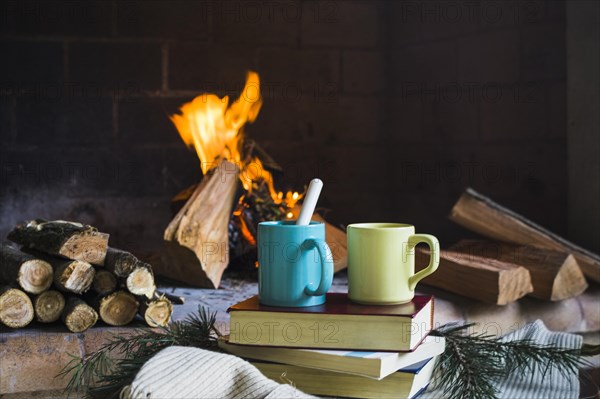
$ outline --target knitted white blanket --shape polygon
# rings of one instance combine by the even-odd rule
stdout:
[[[314,398],[286,384],[280,384],[265,377],[254,366],[238,357],[189,347],[170,347],[159,352],[142,367],[132,384],[121,392],[121,399],[172,399],[203,398],[251,398],[272,399],[295,398]],[[514,374],[498,385],[499,398],[511,399],[577,399],[579,392],[578,375],[564,375],[554,368],[550,368],[545,374],[521,375]],[[540,344],[555,345],[566,348],[581,348],[583,338],[573,334],[548,331],[543,323],[539,320],[503,337],[508,340],[527,338]],[[443,392],[432,390],[424,394],[422,399],[443,398]]]
[[[157,399],[246,398],[276,399],[291,398],[314,398],[286,384],[279,384],[262,375],[254,366],[238,357],[195,348],[174,346],[164,349],[152,358],[142,367],[132,384],[124,389],[121,393],[121,399]]]

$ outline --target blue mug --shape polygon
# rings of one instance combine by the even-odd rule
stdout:
[[[296,307],[304,307],[322,305],[325,301],[325,295],[331,285],[333,277],[333,259],[330,249],[325,241],[325,225],[321,222],[312,221],[309,225],[297,226],[294,221],[271,221],[259,223],[258,230],[259,293],[260,303],[269,306]]]

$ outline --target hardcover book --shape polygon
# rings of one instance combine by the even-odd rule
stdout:
[[[384,399],[389,398],[414,398],[422,393],[431,381],[436,358],[431,358],[398,371],[383,379],[379,380],[348,374],[333,372],[282,364],[261,362],[250,362],[266,376],[278,382],[293,384],[297,389],[310,394],[340,397]]]
[[[389,352],[322,350],[241,345],[229,343],[228,335],[219,339],[218,344],[224,350],[242,358],[279,363],[357,375],[375,379],[381,379],[403,368],[441,354],[445,347],[445,339],[441,337],[429,336],[412,352]]]
[[[257,295],[228,308],[231,317],[229,343],[236,344],[266,346],[382,351],[393,351],[398,352],[414,350],[433,328],[433,296],[416,295],[412,301],[404,304],[380,306],[362,305],[351,302],[345,293],[328,293],[326,303],[322,305],[310,307],[273,307],[261,305]]]

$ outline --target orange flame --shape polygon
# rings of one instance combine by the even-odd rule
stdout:
[[[225,159],[240,165],[242,161],[241,148],[243,137],[242,129],[245,124],[254,122],[262,105],[262,98],[260,94],[260,82],[258,74],[249,71],[245,86],[239,98],[229,107],[229,96],[221,98],[213,94],[204,94],[197,97],[192,101],[183,105],[180,109],[182,115],[174,114],[171,118],[185,144],[195,149],[201,162],[202,173],[206,174],[209,170],[217,166],[219,160]]]
[[[258,74],[254,72],[249,72],[244,88],[239,98],[229,106],[229,100],[228,96],[221,98],[214,94],[202,94],[180,108],[181,113],[170,116],[184,142],[187,146],[195,149],[199,157],[203,174],[216,167],[221,160],[227,160],[239,166],[240,172],[239,178],[245,190],[249,193],[261,184],[266,184],[270,196],[276,205],[283,205],[288,211],[286,216],[289,220],[295,216],[293,210],[296,204],[304,195],[297,192],[278,192],[275,188],[272,174],[266,169],[258,157],[246,158],[242,155],[243,129],[246,123],[252,123],[257,117],[262,105],[262,99],[260,91],[260,80]],[[256,245],[256,240],[249,228],[243,216],[244,196],[242,196],[233,214],[238,220],[242,236],[251,245]]]
[[[260,80],[258,74],[254,72],[249,72],[244,88],[239,98],[230,107],[228,96],[221,98],[214,94],[202,94],[180,108],[181,114],[172,115],[171,118],[185,144],[195,149],[200,160],[203,175],[216,166],[222,158],[240,166],[240,179],[245,190],[251,193],[253,184],[263,181],[267,186],[272,199],[277,205],[282,204],[291,209],[303,196],[296,192],[287,192],[284,199],[283,192],[278,192],[275,188],[272,174],[266,169],[260,159],[254,157],[248,162],[242,159],[243,126],[247,123],[252,123],[257,117],[262,105],[262,99],[260,91]],[[288,213],[287,218],[293,217]]]

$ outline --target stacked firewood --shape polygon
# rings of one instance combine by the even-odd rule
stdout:
[[[441,253],[438,271],[424,279],[423,283],[483,302],[499,305],[505,305],[527,295],[546,301],[559,301],[580,295],[588,288],[588,281],[600,282],[600,256],[582,248],[553,233],[471,189],[467,189],[450,212],[450,219],[468,229],[484,236],[485,240],[462,240]],[[417,249],[416,269],[424,268],[428,262],[428,251]]]
[[[109,235],[88,225],[64,221],[33,220],[16,226],[7,237],[12,243],[0,243],[0,322],[11,328],[21,328],[27,326],[34,318],[40,323],[52,323],[60,319],[71,332],[82,332],[93,326],[99,319],[112,326],[128,325],[139,314],[150,327],[165,326],[170,320],[174,304],[171,299],[157,291],[151,266],[137,258],[131,253],[108,246]]]

